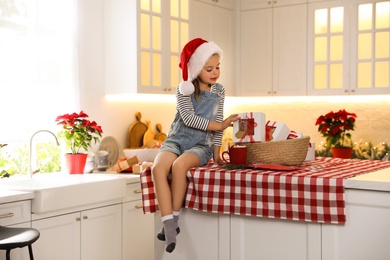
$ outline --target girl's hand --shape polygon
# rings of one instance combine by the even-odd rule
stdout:
[[[234,122],[240,119],[241,118],[237,115],[239,114],[233,114],[231,115],[222,122],[221,121],[222,129],[220,130],[224,130],[228,127],[233,126],[233,122]]]

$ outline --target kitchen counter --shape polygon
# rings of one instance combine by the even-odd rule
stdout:
[[[111,176],[117,176],[119,178],[125,178],[128,185],[129,184],[140,182],[140,174],[126,173],[107,172],[106,172],[97,172],[92,174],[108,175],[107,174]]]
[[[381,170],[365,174],[350,178],[345,180],[344,184],[346,189],[358,189],[378,191],[390,191],[390,168],[386,168]]]
[[[34,199],[34,193],[32,192],[21,191],[11,190],[1,189],[0,192],[0,204],[14,202],[24,200]]]

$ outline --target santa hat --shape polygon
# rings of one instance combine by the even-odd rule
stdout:
[[[195,38],[187,43],[184,47],[181,53],[179,66],[182,70],[182,76],[184,81],[179,84],[179,90],[181,94],[186,95],[191,95],[194,91],[195,88],[191,81],[196,78],[199,74],[208,60],[212,55],[217,54],[222,58],[222,51],[219,46],[212,42],[207,42],[206,40],[199,38]]]

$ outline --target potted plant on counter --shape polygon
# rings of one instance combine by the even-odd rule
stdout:
[[[321,135],[326,138],[326,149],[332,149],[333,157],[342,158],[351,158],[353,145],[351,134],[347,131],[353,131],[355,127],[355,123],[357,116],[355,113],[350,113],[343,109],[335,113],[332,111],[324,115],[319,116],[316,121],[315,125],[318,125],[318,130]]]
[[[91,145],[92,141],[96,142],[100,141],[101,135],[103,132],[101,127],[94,121],[88,120],[88,115],[82,111],[80,113],[76,113],[60,115],[56,119],[57,124],[62,126],[61,130],[57,133],[58,138],[65,141],[66,149],[71,152],[66,154],[65,155],[69,172],[70,173],[83,173],[86,161],[88,155],[87,153],[88,149],[92,147]]]

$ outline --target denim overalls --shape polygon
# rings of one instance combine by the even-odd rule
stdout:
[[[214,146],[213,144],[214,138],[212,131],[205,131],[193,128],[185,125],[178,111],[177,112],[168,134],[167,138],[162,145],[159,151],[168,151],[177,154],[179,156],[185,152],[191,152],[197,155],[200,160],[200,165],[204,165],[212,158]],[[196,101],[195,94],[190,95],[194,108],[195,114],[201,117],[206,118],[212,121],[216,120],[219,105],[221,98],[222,85],[218,83],[216,85],[215,91],[211,92],[205,91],[201,91],[199,100]]]

